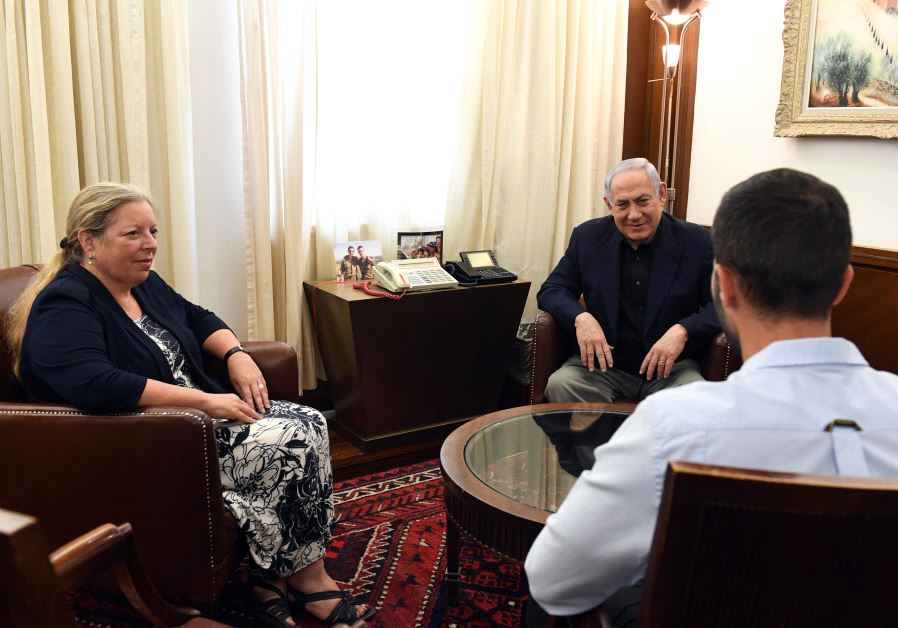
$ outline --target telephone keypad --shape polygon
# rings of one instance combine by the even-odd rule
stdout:
[[[436,269],[434,270],[418,270],[414,273],[409,273],[408,279],[410,284],[416,285],[438,283],[444,283],[446,279],[445,274]]]

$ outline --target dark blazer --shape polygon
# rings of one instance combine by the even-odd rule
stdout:
[[[111,412],[134,410],[149,378],[176,385],[170,369],[161,350],[125,313],[98,279],[78,264],[71,264],[38,294],[29,315],[21,351],[22,380],[29,399],[34,402],[67,403],[87,412]],[[189,302],[173,290],[152,270],[147,281],[131,290],[144,312],[170,331],[180,343],[195,382],[206,392],[226,392],[226,388],[202,371],[202,343],[214,332],[228,326],[214,314]]]
[[[663,214],[653,241],[653,257],[643,331],[643,341],[645,353],[675,323],[682,323],[688,332],[688,341],[679,359],[694,358],[711,338],[721,330],[711,296],[710,284],[713,265],[713,251],[709,232],[701,227]],[[611,347],[616,344],[620,293],[620,263],[622,236],[611,216],[586,221],[573,230],[568,248],[556,267],[543,284],[537,296],[540,309],[550,312],[571,340],[570,352],[578,352],[574,320],[581,312],[589,311],[599,322]],[[585,307],[578,301],[582,294],[585,301]]]

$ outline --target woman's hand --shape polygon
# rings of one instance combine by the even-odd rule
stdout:
[[[270,406],[267,388],[264,377],[258,367],[249,355],[244,352],[237,352],[230,357],[227,362],[228,374],[233,387],[242,400],[260,412],[267,410]]]
[[[262,419],[261,415],[251,406],[235,394],[231,393],[206,393],[204,403],[199,408],[212,417],[239,421],[243,423],[252,424]]]

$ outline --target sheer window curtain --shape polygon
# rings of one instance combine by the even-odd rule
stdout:
[[[316,104],[315,91],[316,14],[314,4],[305,2],[281,3],[262,0],[239,0],[238,5],[238,25],[241,105],[243,113],[244,208],[247,231],[247,326],[250,339],[279,339],[295,346],[300,362],[300,385],[303,390],[315,389],[318,377],[324,378],[308,311],[303,305],[302,282],[305,277],[315,277],[314,238],[305,198],[315,181],[314,160]]]
[[[628,0],[530,2],[529,0],[482,2],[476,23],[483,31],[479,46],[471,51],[465,91],[466,128],[460,133],[459,158],[450,187],[446,216],[447,240],[461,249],[493,248],[502,264],[533,283],[524,316],[529,321],[536,317],[535,292],[563,254],[573,227],[588,219],[608,213],[602,201],[604,173],[620,159],[622,151],[627,39]]]
[[[177,0],[133,0],[68,2],[7,0],[0,7],[0,26],[5,40],[0,48],[0,79],[5,87],[0,92],[0,192],[4,205],[0,220],[0,264],[4,266],[43,262],[55,251],[62,233],[69,204],[81,186],[103,180],[129,181],[147,190],[156,202],[161,244],[154,268],[190,299],[196,293],[191,144],[185,5]]]
[[[238,1],[244,143],[245,212],[248,235],[248,328],[250,338],[277,338],[296,347],[300,360],[302,389],[313,389],[324,376],[301,283],[334,278],[334,243],[352,240],[380,240],[385,259],[395,258],[395,233],[402,228],[442,226],[460,102],[459,96],[473,0],[433,3],[404,0],[381,3],[346,0],[292,2],[244,0]]]

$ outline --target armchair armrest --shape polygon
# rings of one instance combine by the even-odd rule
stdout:
[[[286,343],[274,341],[251,341],[244,344],[244,346],[256,362],[265,377],[269,390],[269,398],[299,402],[300,399],[298,361],[295,349]]]
[[[700,366],[703,377],[709,381],[723,381],[741,366],[742,362],[741,357],[729,344],[724,332],[719,332],[709,343],[704,356],[700,362]]]
[[[285,343],[277,341],[249,341],[242,344],[261,370],[267,383],[269,394],[269,398],[296,402],[300,401],[298,362],[295,348]],[[210,374],[224,384],[229,382],[226,366],[222,361],[207,357],[204,366]]]
[[[38,517],[51,546],[57,546],[108,521],[128,521],[133,525],[135,541],[152,581],[164,595],[186,597],[198,603],[214,602],[236,560],[237,528],[222,499],[217,443],[212,420],[204,413],[189,408],[159,407],[128,414],[96,416],[81,413],[70,407],[19,403],[0,403],[0,442],[4,442],[4,455],[0,457],[0,502],[6,507]]]
[[[546,403],[545,390],[550,375],[561,366],[567,356],[563,355],[562,346],[562,331],[550,313],[541,311],[536,320],[531,345],[531,363],[530,404]]]

